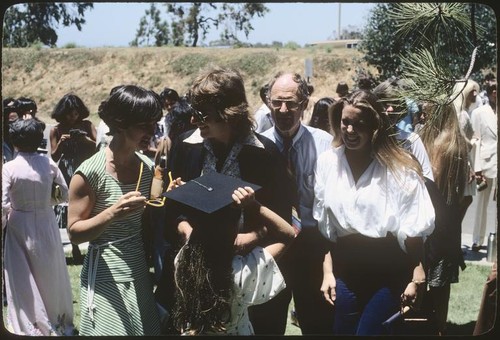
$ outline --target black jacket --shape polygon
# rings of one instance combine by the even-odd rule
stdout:
[[[285,160],[273,142],[269,139],[259,134],[254,134],[264,146],[264,149],[247,145],[244,145],[238,156],[238,160],[241,174],[241,178],[245,181],[256,184],[262,187],[256,194],[256,199],[262,204],[275,212],[291,224],[292,203],[296,198],[295,182],[287,170]],[[201,175],[206,150],[201,143],[197,144],[185,143],[184,140],[193,134],[195,130],[191,130],[182,134],[173,142],[167,163],[167,171],[171,172],[173,178],[181,177],[185,182],[198,177]],[[172,211],[168,215],[172,216]]]

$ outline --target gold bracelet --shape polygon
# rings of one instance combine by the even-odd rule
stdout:
[[[415,285],[425,284],[426,282],[426,280],[415,280],[413,278],[411,282],[417,284]]]

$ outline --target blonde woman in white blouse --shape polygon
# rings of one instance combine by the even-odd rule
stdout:
[[[332,149],[321,154],[317,162],[314,209],[313,214],[323,235],[332,242],[330,252],[325,256],[323,283],[321,289],[327,301],[336,307],[333,325],[335,334],[370,335],[387,334],[394,331],[383,326],[383,322],[399,311],[402,306],[417,306],[426,284],[425,272],[422,264],[424,239],[433,231],[435,215],[431,200],[425,186],[421,168],[417,160],[395,142],[391,125],[377,97],[368,91],[355,91],[346,98],[341,99],[329,110],[329,118],[335,136]]]

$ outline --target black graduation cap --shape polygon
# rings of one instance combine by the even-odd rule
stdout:
[[[238,187],[250,186],[254,191],[260,190],[261,186],[247,182],[241,179],[215,172],[210,172],[187,182],[183,185],[167,192],[163,194],[167,200],[172,200],[205,213],[211,214],[233,203],[232,194]]]

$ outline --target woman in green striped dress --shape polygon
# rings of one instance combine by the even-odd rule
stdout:
[[[112,139],[109,145],[81,164],[70,182],[68,218],[68,230],[71,241],[77,244],[89,241],[89,247],[82,269],[80,282],[80,335],[92,336],[109,335],[158,335],[160,331],[160,323],[153,293],[153,285],[145,255],[141,231],[141,217],[149,196],[152,177],[152,161],[140,152],[148,146],[157,122],[162,117],[162,108],[159,96],[152,91],[134,85],[126,85],[121,87],[99,106],[99,116],[109,127]]]

